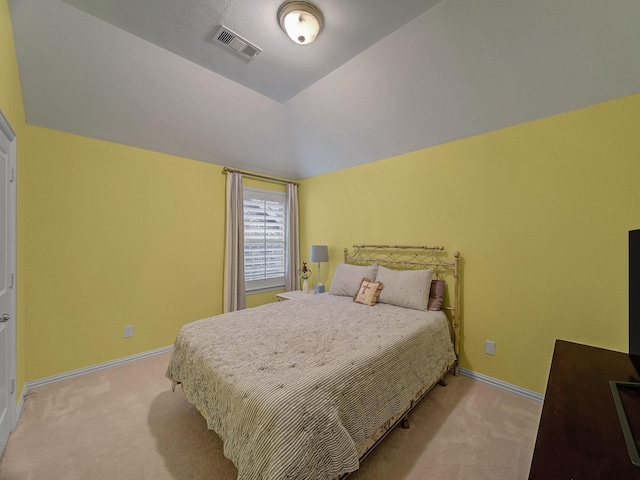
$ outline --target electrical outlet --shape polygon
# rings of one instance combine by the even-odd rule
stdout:
[[[487,340],[485,340],[485,353],[491,355],[495,355],[495,342]]]
[[[127,338],[132,337],[134,334],[134,329],[133,325],[129,325],[131,326],[125,326],[124,329],[124,337]]]

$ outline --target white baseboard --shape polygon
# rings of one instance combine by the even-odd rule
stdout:
[[[497,379],[460,367],[459,370],[460,375],[479,381],[525,397],[538,402],[542,403],[544,399],[544,395]]]
[[[15,419],[16,424],[22,410],[26,396],[29,390],[52,383],[108,368],[132,362],[156,355],[168,352],[172,350],[172,345],[103,363],[75,370],[33,381],[26,382],[20,396],[20,400],[18,404]],[[502,389],[525,397],[538,402],[542,403],[544,399],[543,395],[538,393],[464,368],[460,367],[459,372],[461,375]]]
[[[31,389],[70,378],[112,367],[132,362],[156,355],[171,351],[173,346],[169,346],[118,359],[91,366],[71,371],[37,380],[26,382],[20,403],[22,404],[27,393]]]
[[[17,424],[19,418],[24,405],[25,400],[27,393],[27,388],[26,384],[25,384],[22,391],[20,395],[20,398],[15,412],[14,423],[12,430],[14,429]]]

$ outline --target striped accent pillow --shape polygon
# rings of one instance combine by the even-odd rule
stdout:
[[[429,295],[428,306],[428,310],[435,311],[441,310],[443,306],[445,293],[445,280],[432,280]]]

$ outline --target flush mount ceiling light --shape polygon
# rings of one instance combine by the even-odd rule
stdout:
[[[277,14],[280,26],[294,42],[303,45],[313,42],[323,27],[323,17],[321,11],[314,5],[310,3],[302,1],[290,1],[281,5]]]

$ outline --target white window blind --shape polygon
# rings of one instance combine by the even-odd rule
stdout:
[[[280,287],[284,286],[285,282],[286,218],[284,193],[244,188],[244,260],[246,291],[252,291]]]

